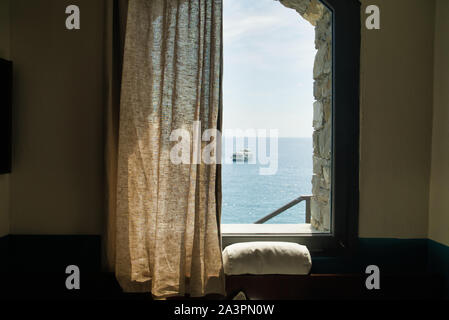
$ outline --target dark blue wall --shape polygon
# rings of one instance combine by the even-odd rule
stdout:
[[[351,274],[364,275],[367,265],[376,265],[380,268],[381,276],[410,275],[436,275],[442,284],[443,295],[449,299],[449,247],[428,239],[399,239],[377,238],[360,238],[356,248],[353,252],[337,256],[326,256],[312,255],[313,262],[312,273],[319,274]],[[27,272],[62,273],[67,265],[74,264],[89,272],[96,273],[101,271],[101,236],[26,236],[10,235],[0,239],[0,273],[20,273]]]

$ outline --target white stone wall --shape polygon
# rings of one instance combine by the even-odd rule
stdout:
[[[313,105],[313,166],[312,187],[311,214],[311,223],[313,228],[322,231],[330,231],[330,200],[331,178],[331,129],[332,117],[331,113],[332,107],[332,13],[323,5],[317,0],[279,0],[283,5],[289,8],[295,9],[301,16],[315,26],[315,46],[318,51],[315,58],[313,71],[314,85],[314,93],[315,101]]]

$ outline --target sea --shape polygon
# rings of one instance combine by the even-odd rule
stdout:
[[[269,157],[277,155],[278,160],[277,171],[271,175],[261,175],[259,168],[269,167],[260,163],[257,150],[251,149],[249,145],[243,146],[249,149],[256,160],[256,164],[241,162],[232,162],[230,158],[237,147],[235,141],[231,143],[233,138],[227,136],[223,141],[222,151],[223,155],[222,166],[222,211],[221,224],[251,224],[298,197],[302,195],[310,195],[312,191],[312,186],[311,182],[313,169],[313,162],[312,157],[313,153],[312,138],[278,138],[278,153],[269,154],[269,142],[266,153]],[[303,201],[265,223],[280,224],[290,224],[305,223],[305,202]]]

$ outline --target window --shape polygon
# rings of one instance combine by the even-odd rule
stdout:
[[[224,246],[235,242],[261,240],[282,240],[303,243],[315,251],[350,246],[357,230],[358,190],[358,98],[360,23],[359,4],[355,1],[313,1],[307,0],[285,1],[267,4],[268,0],[253,2],[255,6],[240,9],[238,15],[231,17],[233,6],[242,5],[239,0],[224,0],[224,51],[225,55],[224,74],[224,148],[222,229]],[[275,88],[266,88],[251,69],[252,59],[258,59],[257,54],[245,55],[248,63],[228,69],[227,65],[234,62],[226,60],[227,43],[231,43],[234,56],[239,48],[228,39],[240,36],[246,27],[261,30],[266,44],[255,49],[265,50],[273,33],[287,23],[286,18],[276,24],[277,17],[256,12],[267,8],[263,6],[278,6],[275,10],[288,10],[310,26],[313,31],[314,59],[311,67],[310,90],[314,97],[308,101],[307,96],[303,94],[297,104],[297,110],[291,110],[293,104]],[[238,117],[251,117],[250,123],[263,123],[264,117],[274,125],[258,125],[265,129],[278,129],[280,139],[261,139],[260,130],[251,130],[227,135],[227,129],[245,122]],[[291,121],[298,121],[298,127],[306,128],[303,119],[309,120],[310,139],[285,139],[286,133],[292,130]],[[239,79],[230,82],[242,91],[232,90],[231,96],[227,90],[227,72],[240,72]],[[260,174],[260,163],[272,168],[270,161],[276,161],[276,170],[273,176]],[[254,104],[261,105],[260,112],[251,114],[251,106],[246,108],[248,95],[254,97]],[[251,81],[251,76],[257,77],[253,80],[259,88],[259,92],[245,90],[244,81]],[[281,32],[277,40],[292,41],[286,34]],[[286,56],[281,48],[293,46],[278,46],[271,50],[280,50],[278,57]],[[251,41],[247,39],[240,44],[240,49],[251,46]],[[238,108],[229,107],[231,111],[227,119],[227,110],[230,103],[237,104]],[[307,39],[307,28],[302,27],[303,33],[297,35]],[[228,19],[241,19],[237,22],[227,27]],[[279,86],[282,90],[282,78],[279,74],[282,70],[278,70]],[[307,52],[306,41],[297,40]],[[292,77],[286,70],[282,75],[288,79]],[[262,68],[267,61],[257,61]],[[295,159],[295,153],[298,149],[301,156]],[[309,105],[309,111],[305,110],[301,105]],[[247,130],[249,126],[242,125],[240,129]],[[289,158],[294,164],[287,167]],[[247,96],[243,98],[239,97],[239,93]],[[282,116],[285,124],[278,120]],[[264,77],[271,77],[268,71]],[[242,133],[248,138],[241,139]],[[229,165],[229,156],[233,162]],[[264,130],[269,135],[274,133]]]

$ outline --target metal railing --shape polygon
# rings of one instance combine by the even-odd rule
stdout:
[[[262,224],[269,220],[273,218],[290,208],[298,204],[303,201],[307,202],[306,203],[305,217],[305,221],[306,223],[310,223],[311,214],[310,205],[310,200],[312,196],[310,195],[306,195],[308,196],[301,196],[297,198],[278,209],[269,214],[253,223],[256,224]]]

